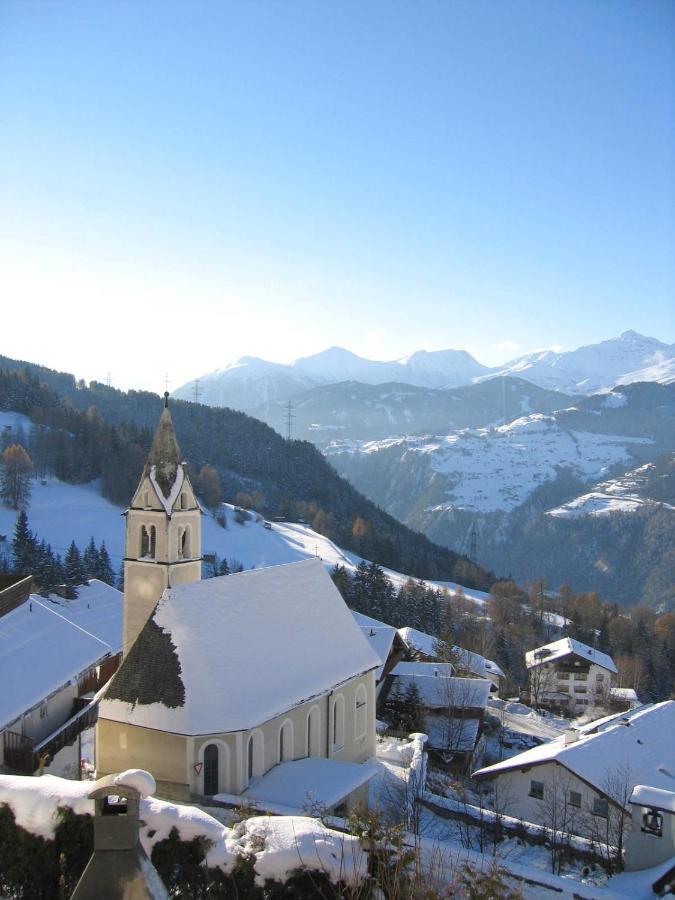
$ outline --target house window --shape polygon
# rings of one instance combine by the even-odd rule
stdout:
[[[562,684],[557,686],[557,691],[563,693],[569,693],[570,687],[569,689],[569,685],[565,684]]]
[[[204,749],[204,793],[207,797],[218,793],[219,788],[218,765],[218,746],[211,744]]]
[[[587,686],[575,685],[574,690],[576,694],[586,694],[587,692]]]
[[[557,676],[559,680],[569,680],[570,676],[570,674],[569,673],[559,672]]]
[[[569,805],[578,808],[582,807],[581,806],[581,792],[571,791],[569,793]]]
[[[597,673],[596,677],[596,681],[599,683],[603,682],[604,680],[604,674],[602,673]]]
[[[333,713],[332,730],[333,741],[332,742],[334,751],[341,749],[344,745],[344,696],[338,695],[334,701],[332,715]]]
[[[641,832],[658,837],[663,837],[663,815],[656,809],[648,809],[642,816],[642,821]]]
[[[544,799],[544,783],[540,781],[531,780],[530,787],[529,796],[536,799]]]
[[[588,673],[576,672],[574,674],[574,680],[577,681],[587,681],[588,679]]]
[[[594,815],[602,817],[607,818],[608,814],[608,801],[603,798],[599,798],[595,797],[593,801],[592,811]]]
[[[365,685],[359,685],[356,693],[355,702],[355,718],[354,733],[355,739],[361,739],[366,735],[367,729],[367,695]]]

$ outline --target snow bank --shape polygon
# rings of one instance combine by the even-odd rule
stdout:
[[[414,751],[414,744],[393,739],[387,739],[376,745],[376,755],[378,759],[383,759],[392,763],[407,767],[411,765]]]

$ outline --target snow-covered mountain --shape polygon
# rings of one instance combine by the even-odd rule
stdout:
[[[235,363],[200,377],[198,393],[200,401],[209,405],[226,406],[248,411],[263,403],[279,399],[286,399],[314,386],[335,384],[350,381],[373,385],[395,382],[431,388],[446,388],[469,383],[474,379],[493,371],[462,350],[449,350],[433,352],[419,351],[401,359],[390,361],[377,361],[366,359],[340,347],[332,347],[319,353],[299,359],[287,365],[268,362],[254,357],[243,357]],[[189,400],[195,399],[195,380],[180,387],[174,394],[178,398]]]
[[[464,350],[418,351],[396,360],[388,361],[369,360],[340,347],[334,347],[285,365],[247,356],[240,358],[237,362],[199,377],[197,394],[192,380],[174,392],[176,397],[192,401],[197,395],[202,403],[215,406],[227,406],[249,412],[259,405],[276,400],[286,400],[314,387],[350,381],[368,385],[395,383],[435,389],[448,389],[504,375],[520,377],[542,388],[573,393],[589,394],[623,384],[641,380],[668,383],[675,379],[675,346],[627,330],[619,337],[566,352],[541,351],[520,357],[499,368],[491,368],[482,364]]]
[[[675,379],[675,346],[663,343],[653,338],[641,335],[634,331],[626,331],[618,337],[566,352],[542,351],[518,358],[507,364],[498,371],[485,377],[497,375],[516,375],[542,387],[566,392],[588,394],[610,389],[618,384],[624,384],[639,381],[655,381],[666,383]]]

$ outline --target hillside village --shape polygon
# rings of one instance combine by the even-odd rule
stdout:
[[[225,892],[236,860],[253,837],[255,877],[283,883],[302,871],[338,884],[358,884],[372,868],[373,842],[359,845],[358,836],[374,811],[401,861],[414,855],[422,872],[434,844],[444,860],[432,879],[439,893],[463,871],[500,884],[496,896],[561,894],[589,897],[652,896],[675,882],[675,701],[648,696],[654,685],[630,665],[573,636],[576,613],[571,603],[556,613],[541,592],[532,598],[505,583],[490,595],[458,586],[417,582],[337,549],[304,525],[269,521],[239,507],[222,507],[232,524],[220,532],[242,558],[245,541],[315,541],[307,556],[230,569],[225,555],[204,552],[203,539],[217,527],[198,499],[176,438],[167,394],[142,475],[124,516],[123,566],[118,590],[110,563],[97,551],[65,570],[63,583],[49,583],[55,572],[12,565],[27,534],[39,559],[39,544],[19,515],[0,590],[0,675],[17,689],[3,695],[0,798],[24,844],[33,834],[56,840],[55,810],[60,806],[85,819],[95,813],[96,843],[89,867],[76,888],[86,858],[66,875],[74,896],[84,898],[111,865],[97,836],[112,825],[100,818],[117,789],[142,820],[126,853],[135,879],[153,881],[158,897],[175,875],[163,864],[163,841],[173,841],[174,850],[199,837],[212,842],[192,891],[203,897],[209,878],[222,879]],[[516,619],[527,613],[543,643],[528,647],[514,666],[491,638],[501,615]],[[328,865],[318,843],[350,858],[351,871]],[[396,883],[415,885],[414,872],[401,862]],[[295,865],[280,849],[296,844]]]

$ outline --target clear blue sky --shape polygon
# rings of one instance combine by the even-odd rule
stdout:
[[[41,2],[0,0],[0,258],[3,304],[0,351],[100,379],[110,370],[115,384],[160,390],[165,370],[174,386],[246,353],[285,362],[336,343],[373,358],[393,358],[417,349],[466,348],[488,364],[543,346],[573,347],[616,335],[629,328],[675,342],[675,3],[656,0],[404,2],[298,2]]]

